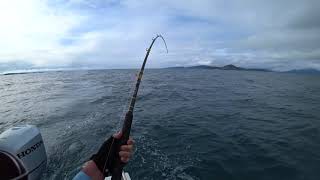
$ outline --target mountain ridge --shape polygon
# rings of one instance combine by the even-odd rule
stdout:
[[[225,70],[245,71],[253,71],[270,72],[289,73],[296,74],[305,74],[316,75],[320,75],[320,70],[314,69],[312,68],[296,69],[285,71],[275,71],[267,69],[259,68],[245,68],[236,66],[232,64],[229,64],[227,65],[219,67],[217,66],[204,65],[188,66],[184,67],[184,66],[173,67],[169,67],[167,68],[174,69],[200,69]]]
[[[310,68],[306,68],[304,69],[295,69],[288,71],[286,71],[286,73],[290,73],[301,74],[320,74],[320,71],[316,69]]]
[[[171,68],[176,69],[174,68],[180,69],[184,68],[189,69],[212,69],[225,70],[229,70],[246,71],[259,71],[270,72],[272,71],[267,69],[251,68],[245,68],[236,66],[232,64],[227,64],[229,65],[221,66],[222,67],[215,66],[203,65],[191,66],[185,67],[181,66],[177,67],[168,67]]]

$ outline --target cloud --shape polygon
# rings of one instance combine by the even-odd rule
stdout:
[[[0,55],[0,62],[7,62],[20,60],[23,61],[30,62],[35,65],[56,64],[52,61],[57,61],[57,64],[62,63],[62,56],[54,57],[56,55],[64,55],[64,53],[59,51],[65,51],[63,46],[58,42],[62,38],[68,36],[68,31],[81,23],[84,18],[80,16],[76,16],[67,12],[60,12],[49,8],[44,1],[33,0],[27,1],[9,0],[11,1],[0,1],[0,40],[1,38],[0,47],[1,50]]]
[[[185,1],[179,0],[174,1],[166,0],[153,1],[133,0],[62,0],[48,1],[32,0],[26,1],[10,0],[0,2],[0,63],[20,62],[35,67],[87,67],[124,68],[139,67],[147,46],[153,36],[159,33],[163,34],[166,38],[170,54],[165,54],[164,47],[160,41],[155,44],[148,67],[163,67],[179,65],[211,64],[216,65],[225,65],[230,63],[247,67],[266,67],[277,70],[300,68],[319,68],[320,50],[320,25],[319,21],[320,13],[317,8],[320,4],[317,0],[300,1],[296,0],[271,1],[237,0],[226,1],[218,0]]]

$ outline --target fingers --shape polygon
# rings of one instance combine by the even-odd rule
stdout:
[[[133,139],[132,140],[131,136],[127,142],[127,145],[122,145],[120,148],[121,151],[133,152],[134,147],[134,143],[135,143]]]
[[[122,132],[120,131],[114,134],[113,135],[114,138],[119,139],[121,138],[122,134]]]
[[[124,151],[120,151],[119,154],[120,157],[123,158],[130,158],[132,154],[129,152]]]
[[[127,145],[122,145],[120,148],[119,156],[120,156],[122,162],[127,163],[130,159],[133,154],[134,144],[134,140],[130,137],[128,141],[127,140]]]
[[[122,145],[120,148],[121,152],[122,151],[132,152],[133,150],[133,145]]]
[[[134,141],[131,136],[127,142],[128,145],[134,145]]]
[[[132,155],[132,153],[131,152],[121,151],[120,150],[119,155],[120,157],[122,162],[127,163]]]
[[[128,163],[129,162],[129,158],[122,158],[121,156],[121,161],[124,163]]]

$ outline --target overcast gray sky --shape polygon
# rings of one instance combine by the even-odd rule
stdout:
[[[155,44],[148,67],[186,66],[202,64],[219,66],[229,64],[233,64],[244,67],[269,68],[275,70],[284,70],[306,68],[320,69],[320,0],[270,0],[266,1],[252,0],[162,0],[155,1],[133,0],[52,0],[48,1],[40,0],[0,0],[0,71],[16,69],[45,68],[135,68],[139,66],[145,54],[145,50],[155,35],[161,33],[166,39],[170,54],[165,53],[164,46],[160,40]]]

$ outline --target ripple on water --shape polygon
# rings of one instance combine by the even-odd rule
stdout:
[[[285,179],[296,180],[303,179],[318,180],[320,176],[319,166],[320,138],[319,108],[320,104],[320,78],[276,73],[248,72],[208,70],[146,70],[136,105],[132,134],[136,141],[137,149],[133,158],[126,167],[133,179],[146,179],[150,180],[175,179],[244,179],[248,180],[261,179]],[[2,82],[13,83],[8,86],[0,85],[1,108],[0,119],[0,129],[23,123],[36,124],[42,132],[48,155],[48,167],[43,179],[71,179],[85,161],[97,150],[104,139],[116,131],[123,107],[127,102],[130,87],[133,83],[135,70],[103,70],[93,71],[55,72],[37,74],[0,76]]]

